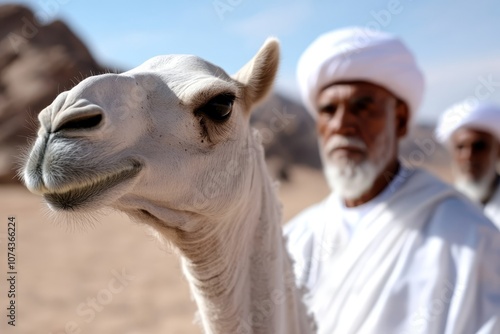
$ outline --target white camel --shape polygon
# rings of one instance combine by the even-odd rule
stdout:
[[[302,302],[302,293],[295,288],[291,263],[285,248],[280,224],[281,208],[266,169],[262,149],[257,135],[249,125],[250,109],[270,91],[279,64],[279,48],[277,40],[269,39],[250,62],[231,78],[220,68],[194,56],[176,55],[155,57],[136,68],[122,74],[106,74],[88,78],[69,91],[61,93],[54,102],[39,114],[40,129],[22,172],[26,186],[33,192],[43,195],[51,209],[71,217],[79,217],[107,206],[125,212],[134,219],[153,227],[160,236],[172,244],[181,258],[184,273],[198,307],[202,326],[206,333],[234,333],[305,334],[314,332],[314,325]]]

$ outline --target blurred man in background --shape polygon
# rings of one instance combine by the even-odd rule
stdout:
[[[324,201],[305,210],[285,227],[289,251],[295,263],[294,269],[299,284],[309,290],[306,301],[316,318],[320,333],[363,334],[418,333],[500,333],[500,233],[478,208],[458,194],[454,189],[422,170],[404,166],[398,161],[398,141],[406,135],[410,121],[419,107],[424,89],[423,75],[410,51],[399,39],[389,34],[361,28],[350,28],[326,33],[315,40],[304,52],[298,64],[298,79],[304,103],[316,121],[325,174],[333,192]]]
[[[465,101],[452,106],[443,114],[436,129],[436,138],[449,149],[452,157],[452,167],[455,187],[473,201],[483,206],[485,214],[500,228],[500,179],[497,168],[500,157],[500,106],[489,102],[482,102],[474,103]]]

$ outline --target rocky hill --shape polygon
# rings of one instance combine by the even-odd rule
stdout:
[[[95,61],[87,48],[65,23],[57,20],[45,25],[40,24],[35,18],[32,11],[25,7],[17,5],[1,5],[0,10],[0,182],[15,182],[15,165],[21,147],[26,144],[27,138],[34,134],[36,116],[39,111],[52,102],[59,92],[70,88],[83,78],[93,74],[102,73],[107,70]]]
[[[282,95],[275,93],[268,98],[262,105],[253,111],[251,121],[254,127],[260,131],[265,149],[268,164],[274,174],[282,180],[288,180],[289,168],[293,165],[301,165],[319,169],[321,166],[319,155],[314,121],[302,106],[302,105]]]

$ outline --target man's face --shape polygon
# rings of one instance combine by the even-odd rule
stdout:
[[[496,163],[498,159],[498,143],[492,135],[486,132],[468,128],[461,128],[454,133],[451,139],[452,151],[452,156],[455,167],[456,173],[473,181],[478,181],[486,175]]]
[[[316,102],[318,114],[317,123],[317,129],[319,134],[322,157],[325,164],[327,177],[332,187],[344,192],[345,198],[358,196],[370,188],[376,178],[390,162],[397,158],[397,139],[405,135],[407,130],[408,112],[405,105],[384,88],[367,82],[350,82],[334,84],[323,89],[318,96]]]
[[[482,201],[488,196],[496,176],[496,166],[500,152],[500,147],[494,136],[486,132],[469,128],[461,128],[455,132],[451,138],[451,148],[453,163],[453,170],[455,177],[455,185],[470,198],[476,201]]]

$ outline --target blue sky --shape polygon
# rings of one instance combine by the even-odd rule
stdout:
[[[293,0],[288,1],[240,0],[157,1],[151,0],[132,1],[104,0],[25,0],[13,2],[27,3],[42,21],[50,21],[57,18],[65,20],[89,47],[96,58],[106,65],[129,69],[156,55],[174,53],[196,54],[222,67],[230,73],[234,73],[253,56],[267,36],[277,36],[282,44],[282,61],[276,88],[296,99],[298,93],[295,77],[295,67],[300,54],[315,37],[329,30],[351,25],[366,26],[391,32],[401,37],[414,52],[425,73],[427,85],[424,103],[416,119],[422,122],[433,121],[448,106],[458,101],[475,96],[481,99],[490,99],[500,103],[500,0],[466,0]]]

